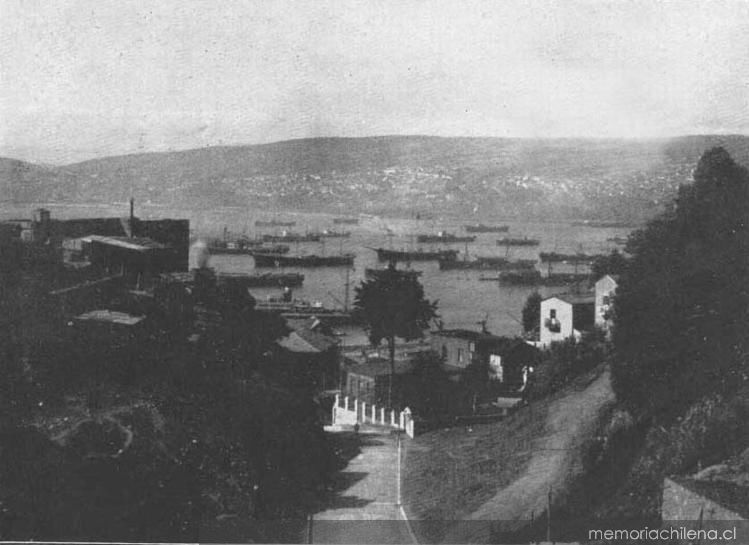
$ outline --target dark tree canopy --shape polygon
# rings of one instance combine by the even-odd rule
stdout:
[[[395,374],[395,337],[407,340],[421,339],[424,330],[428,328],[430,321],[437,317],[437,303],[426,300],[423,288],[416,276],[398,271],[392,263],[388,268],[372,280],[365,280],[355,289],[354,310],[367,331],[370,342],[377,347],[383,339],[387,341],[390,361],[390,371],[388,391],[388,405],[392,406],[393,375]]]
[[[749,302],[749,172],[735,162],[723,148],[714,148],[704,154],[694,172],[694,183],[681,187],[674,207],[631,236],[628,248],[632,257],[620,282],[616,302],[617,321],[614,337],[617,360],[614,369],[614,378],[617,395],[644,413],[673,415],[696,399],[711,392],[724,390],[745,380],[747,372]]]
[[[424,330],[428,328],[431,320],[437,316],[437,303],[426,299],[422,285],[414,275],[404,274],[392,266],[375,279],[364,281],[356,288],[354,304],[355,310],[365,326],[371,343],[377,346],[383,339],[388,340],[396,337],[408,340],[421,339]]]
[[[522,324],[525,333],[530,333],[537,332],[540,326],[540,306],[542,299],[542,297],[538,291],[533,291],[527,298],[522,311]]]
[[[614,275],[620,275],[624,273],[627,265],[627,258],[617,250],[613,250],[610,254],[597,257],[593,262],[591,266],[591,272],[594,279],[597,280],[607,274]]]

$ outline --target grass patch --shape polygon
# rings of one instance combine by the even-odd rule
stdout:
[[[422,435],[405,444],[403,496],[411,517],[423,520],[462,520],[514,480],[526,469],[531,457],[534,443],[544,437],[549,406],[553,399],[547,398],[522,408],[504,420],[499,422],[439,430]]]

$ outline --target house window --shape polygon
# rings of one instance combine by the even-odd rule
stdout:
[[[553,333],[559,333],[561,330],[561,325],[556,315],[556,309],[549,309],[549,317],[545,321],[545,325],[548,330]]]
[[[458,349],[458,363],[462,364],[463,362],[464,364],[464,358],[463,349]]]
[[[604,295],[602,299],[602,304],[605,305],[609,305],[610,303],[610,296],[608,295]]]
[[[502,363],[501,356],[494,354],[490,354],[489,364],[490,368],[490,372],[491,378],[500,382],[503,382],[504,378],[503,367]]]
[[[441,355],[443,362],[447,361],[448,356],[448,352],[447,347],[443,345],[442,347],[441,354]]]

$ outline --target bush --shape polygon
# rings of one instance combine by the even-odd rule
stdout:
[[[605,338],[605,333],[599,330],[584,334],[579,342],[571,338],[563,341],[554,343],[541,353],[540,360],[531,377],[530,384],[526,392],[526,399],[533,400],[545,397],[557,392],[566,386],[574,379],[608,360],[610,351],[610,345]]]

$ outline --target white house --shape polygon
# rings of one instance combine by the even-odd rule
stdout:
[[[595,325],[609,332],[613,324],[611,315],[613,300],[618,284],[618,275],[605,275],[597,281],[595,285]]]
[[[542,300],[540,316],[540,345],[547,348],[551,343],[561,341],[571,337],[580,338],[581,332],[591,328],[594,323],[594,310],[595,296],[591,294],[562,294]]]

